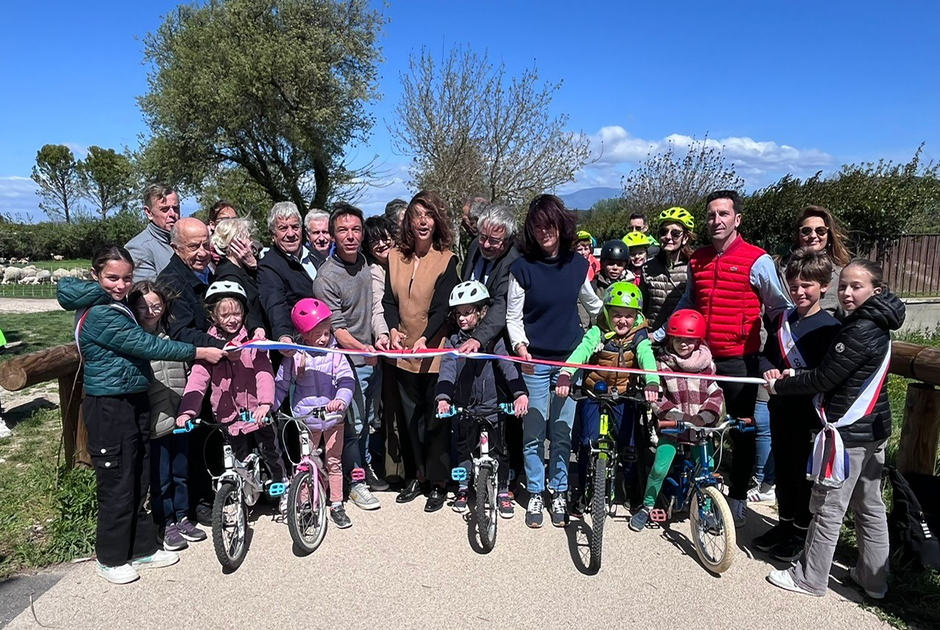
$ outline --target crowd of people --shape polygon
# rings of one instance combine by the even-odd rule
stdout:
[[[563,527],[584,511],[584,468],[600,429],[597,403],[572,399],[572,388],[604,385],[646,400],[654,422],[643,423],[639,401],[624,400],[614,408],[615,435],[624,461],[622,501],[631,509],[630,529],[643,532],[677,451],[677,438],[656,435],[656,418],[709,426],[728,416],[757,419],[758,432],[732,432],[733,456],[727,491],[735,527],[746,523],[749,500],[777,499],[779,523],[753,540],[754,547],[795,564],[767,576],[771,583],[796,592],[824,595],[839,529],[847,509],[854,510],[861,558],[851,577],[872,597],[883,597],[888,585],[887,521],[879,483],[891,421],[885,384],[892,332],[904,321],[904,305],[884,287],[881,270],[871,261],[851,258],[837,219],[825,208],[810,205],[797,216],[791,254],[775,259],[740,234],[745,211],[736,191],[716,191],[706,198],[705,242],[696,249],[696,220],[685,208],[664,208],[652,223],[637,213],[624,237],[599,246],[557,196],[542,194],[532,200],[522,221],[506,206],[473,197],[464,206],[460,224],[471,240],[463,261],[453,251],[455,239],[443,200],[432,190],[389,203],[384,215],[368,217],[346,202],[302,214],[292,202],[275,203],[266,218],[272,246],[261,249],[250,222],[223,200],[211,208],[207,222],[180,216],[179,196],[170,186],[154,183],[142,196],[148,226],[127,244],[104,247],[92,260],[92,281],[64,278],[57,289],[61,306],[76,311],[76,337],[85,367],[83,411],[98,482],[97,574],[116,584],[135,580],[140,569],[171,565],[189,543],[205,539],[212,489],[204,455],[208,432],[173,433],[196,416],[215,419],[239,459],[256,447],[275,482],[289,479],[281,433],[265,420],[280,408],[306,421],[316,444],[322,442],[329,478],[330,518],[338,529],[354,524],[345,506],[376,511],[395,482],[397,504],[425,497],[426,513],[448,505],[452,468],[468,465],[480,431],[476,422],[449,413],[454,406],[491,421],[490,450],[499,459],[498,513],[507,519],[524,505],[526,526],[541,528],[546,507],[552,526]],[[462,513],[472,499],[467,480],[459,482],[450,506]],[[266,338],[284,344],[279,352],[241,345]],[[763,378],[764,386],[725,378]],[[503,414],[500,403],[511,403],[514,415]],[[573,450],[579,464],[568,479]],[[450,355],[422,351],[455,348]],[[616,370],[639,367],[641,376]]]

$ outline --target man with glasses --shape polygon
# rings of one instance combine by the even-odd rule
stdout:
[[[628,232],[640,232],[650,237],[651,245],[647,251],[648,258],[654,258],[659,252],[659,244],[654,237],[650,235],[649,226],[645,214],[639,211],[631,212],[628,224]]]

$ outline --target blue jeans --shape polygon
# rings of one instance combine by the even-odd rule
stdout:
[[[369,430],[375,420],[374,399],[381,387],[380,378],[380,373],[374,365],[352,366],[356,376],[356,387],[346,419],[344,434],[343,455],[343,467],[345,473],[348,477],[353,469],[366,467],[370,460],[368,445]]]
[[[766,401],[756,400],[754,416],[756,429],[755,433],[756,451],[756,460],[754,474],[758,484],[763,483],[773,485],[775,481],[774,461],[771,449],[770,417]]]
[[[151,471],[151,508],[154,521],[157,526],[162,527],[179,522],[186,517],[189,509],[188,468],[189,434],[170,434],[150,441],[151,455],[150,459]]]
[[[533,374],[522,374],[529,393],[529,410],[523,420],[523,453],[527,491],[531,494],[542,493],[545,489],[544,443],[547,435],[550,442],[548,466],[548,488],[554,492],[565,492],[568,488],[568,467],[571,450],[571,431],[577,403],[570,398],[560,398],[555,395],[554,388],[561,368],[535,364]],[[572,380],[572,384],[579,382],[581,375],[577,372]]]
[[[581,429],[578,441],[579,448],[578,455],[578,466],[579,480],[582,490],[590,457],[591,444],[600,438],[600,404],[593,400],[583,400],[580,410]],[[636,407],[630,403],[624,402],[612,407],[612,414],[610,430],[611,435],[615,436],[617,449],[622,453],[630,447],[635,446],[634,435],[634,429],[636,421]],[[619,461],[625,471],[633,471],[632,463],[623,458]]]

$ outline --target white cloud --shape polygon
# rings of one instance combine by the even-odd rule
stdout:
[[[0,181],[0,213],[16,220],[31,221],[41,220],[46,215],[38,208],[39,198],[36,194],[38,187],[30,178],[19,176],[1,176]]]

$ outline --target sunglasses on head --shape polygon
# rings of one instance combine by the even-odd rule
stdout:
[[[820,226],[814,227],[809,226],[801,227],[799,231],[802,236],[810,236],[814,232],[818,237],[822,237],[827,235],[829,231],[829,228],[825,226]]]
[[[677,240],[683,236],[683,230],[675,228],[664,227],[659,229],[659,234],[661,237],[669,235],[673,239]]]

